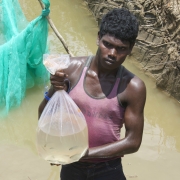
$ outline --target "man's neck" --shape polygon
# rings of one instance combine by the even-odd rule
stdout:
[[[92,60],[90,66],[90,70],[95,72],[98,76],[100,78],[116,77],[117,73],[119,68],[111,70],[110,69],[106,69],[103,67],[102,66],[97,56],[95,56]]]

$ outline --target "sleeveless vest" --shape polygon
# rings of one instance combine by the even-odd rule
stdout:
[[[70,90],[69,94],[71,97],[73,99],[84,115],[86,119],[88,127],[89,143],[89,148],[94,147],[117,141],[120,139],[120,130],[123,124],[124,114],[125,108],[122,107],[119,102],[117,96],[118,87],[120,82],[121,78],[122,71],[124,67],[122,65],[119,69],[117,75],[116,80],[113,87],[108,95],[101,98],[93,97],[92,96],[87,94],[84,88],[84,82],[86,77],[86,73],[90,65],[92,59],[92,55],[88,59],[77,84]]]

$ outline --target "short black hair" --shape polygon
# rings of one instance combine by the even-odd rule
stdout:
[[[116,8],[110,11],[105,15],[103,17],[100,24],[99,34],[99,38],[101,38],[105,35],[108,34],[113,36],[123,41],[124,40],[128,41],[133,46],[138,35],[139,25],[139,24],[135,16],[128,10],[124,8]]]

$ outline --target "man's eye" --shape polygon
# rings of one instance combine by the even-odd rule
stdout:
[[[111,44],[107,42],[104,42],[104,45],[107,47],[111,47]]]
[[[125,51],[127,49],[124,47],[120,47],[119,46],[118,51]]]

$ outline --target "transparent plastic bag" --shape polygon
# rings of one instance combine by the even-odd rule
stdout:
[[[88,148],[88,133],[86,121],[84,116],[78,107],[72,99],[64,90],[61,90],[56,92],[51,98],[44,109],[38,122],[37,135],[37,148],[40,156],[51,163],[56,164],[68,164],[77,161],[84,155]],[[60,66],[58,69],[62,69]],[[55,69],[54,67],[50,70]]]
[[[66,69],[68,66],[70,62],[69,55],[67,54],[44,54],[43,57],[43,63],[47,70],[53,75],[54,75],[57,70],[62,69]]]

